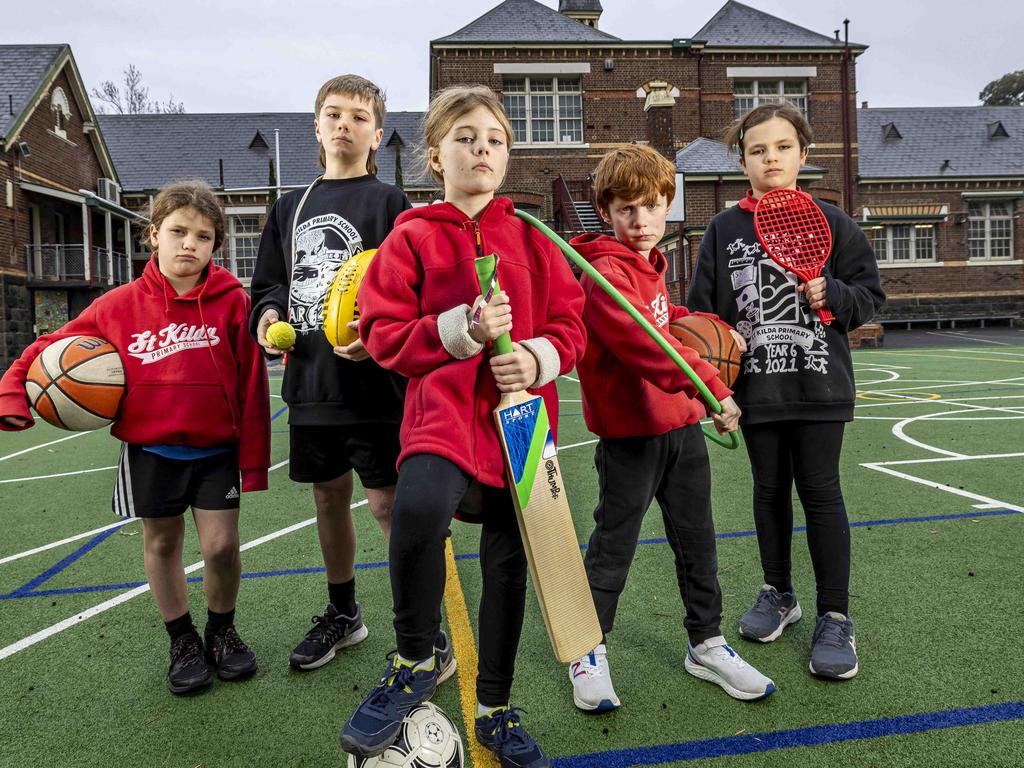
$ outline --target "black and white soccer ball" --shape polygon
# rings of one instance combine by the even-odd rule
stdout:
[[[404,719],[396,741],[380,755],[368,758],[360,758],[353,755],[348,756],[348,768],[464,768],[464,749],[460,734],[448,716],[437,706],[428,701],[413,708]]]

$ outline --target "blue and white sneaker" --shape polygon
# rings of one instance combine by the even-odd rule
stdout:
[[[853,621],[844,614],[829,612],[817,618],[812,644],[811,658],[809,665],[810,672],[819,677],[842,680],[850,679],[858,673],[859,669]]]
[[[611,680],[605,645],[600,643],[594,650],[569,664],[569,675],[573,688],[575,706],[582,711],[597,713],[612,711],[620,706],[620,701],[615,692]]]
[[[403,718],[415,706],[428,700],[436,688],[438,679],[436,656],[431,658],[431,669],[415,668],[399,659],[396,654],[390,661],[381,681],[362,701],[343,728],[340,737],[341,746],[348,753],[364,758],[378,756],[394,742],[400,731]]]
[[[475,719],[475,733],[477,740],[499,758],[502,768],[549,768],[550,760],[539,745],[526,731],[522,724],[518,713],[524,711],[517,708],[502,707]]]
[[[726,642],[722,635],[708,639],[696,646],[688,645],[688,652],[685,661],[685,668],[691,675],[718,685],[732,697],[740,700],[751,701],[762,699],[772,694],[777,689],[773,681],[745,662]]]

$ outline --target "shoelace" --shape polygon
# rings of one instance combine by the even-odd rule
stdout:
[[[174,662],[182,666],[189,666],[201,662],[205,662],[202,646],[196,637],[187,635],[174,642],[172,657]]]
[[[730,649],[728,645],[716,646],[710,649],[719,660],[732,664],[741,669],[747,666],[746,662],[737,654]]]
[[[591,653],[577,661],[578,668],[582,670],[589,677],[603,677],[604,673],[598,661],[596,654],[593,654],[594,658],[594,663],[590,663]]]
[[[388,706],[392,701],[393,695],[407,688],[411,689],[414,673],[412,668],[407,666],[396,666],[392,659],[391,665],[366,704],[367,708],[376,713],[388,716]]]
[[[755,610],[763,609],[766,602],[771,607],[772,611],[776,611],[782,600],[782,594],[775,590],[766,589],[761,591],[756,602]]]
[[[518,713],[526,713],[527,710],[516,707],[511,707],[494,713],[491,718],[497,722],[493,733],[494,745],[500,749],[510,741],[517,742],[506,749],[501,750],[511,752],[521,751],[532,747],[524,730]]]
[[[221,636],[223,648],[228,654],[239,653],[244,653],[249,651],[248,647],[240,637],[233,625],[225,629]]]
[[[339,629],[344,629],[336,620],[324,615],[313,616],[311,620],[314,626],[307,635],[307,639],[319,642],[329,638]]]
[[[827,617],[821,622],[817,634],[814,640],[814,644],[823,644],[841,648],[849,645],[849,640],[846,634],[845,627],[845,622]]]

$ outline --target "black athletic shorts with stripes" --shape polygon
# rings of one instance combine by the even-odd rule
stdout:
[[[397,459],[401,450],[398,424],[375,423],[363,424],[324,426],[290,425],[289,476],[293,481],[307,483],[322,483],[331,481],[354,469],[364,488],[381,489],[393,486],[397,483]]]
[[[122,517],[139,517],[143,518],[170,517],[181,515],[190,507],[209,510],[225,510],[239,508],[241,486],[237,449],[203,458],[182,460],[168,458],[146,450],[140,445],[124,443],[121,450],[112,502],[113,513]]]

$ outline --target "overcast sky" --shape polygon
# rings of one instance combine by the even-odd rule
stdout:
[[[107,80],[121,81],[123,68],[131,63],[141,70],[152,99],[182,101],[189,112],[311,111],[316,90],[325,79],[348,71],[365,75],[386,89],[391,110],[423,110],[427,101],[429,40],[450,34],[497,5],[501,0],[368,0],[364,2],[307,0],[179,0],[164,4],[124,0],[35,0],[3,14],[0,43],[69,43],[88,88]],[[851,40],[871,47],[857,62],[858,99],[874,106],[941,106],[978,104],[977,94],[990,81],[1024,66],[1024,4],[997,0],[911,0],[905,3],[894,0],[748,0],[748,5],[829,36],[849,17]],[[604,0],[600,28],[627,41],[692,37],[725,2],[720,0]],[[542,0],[555,9],[558,0]]]

